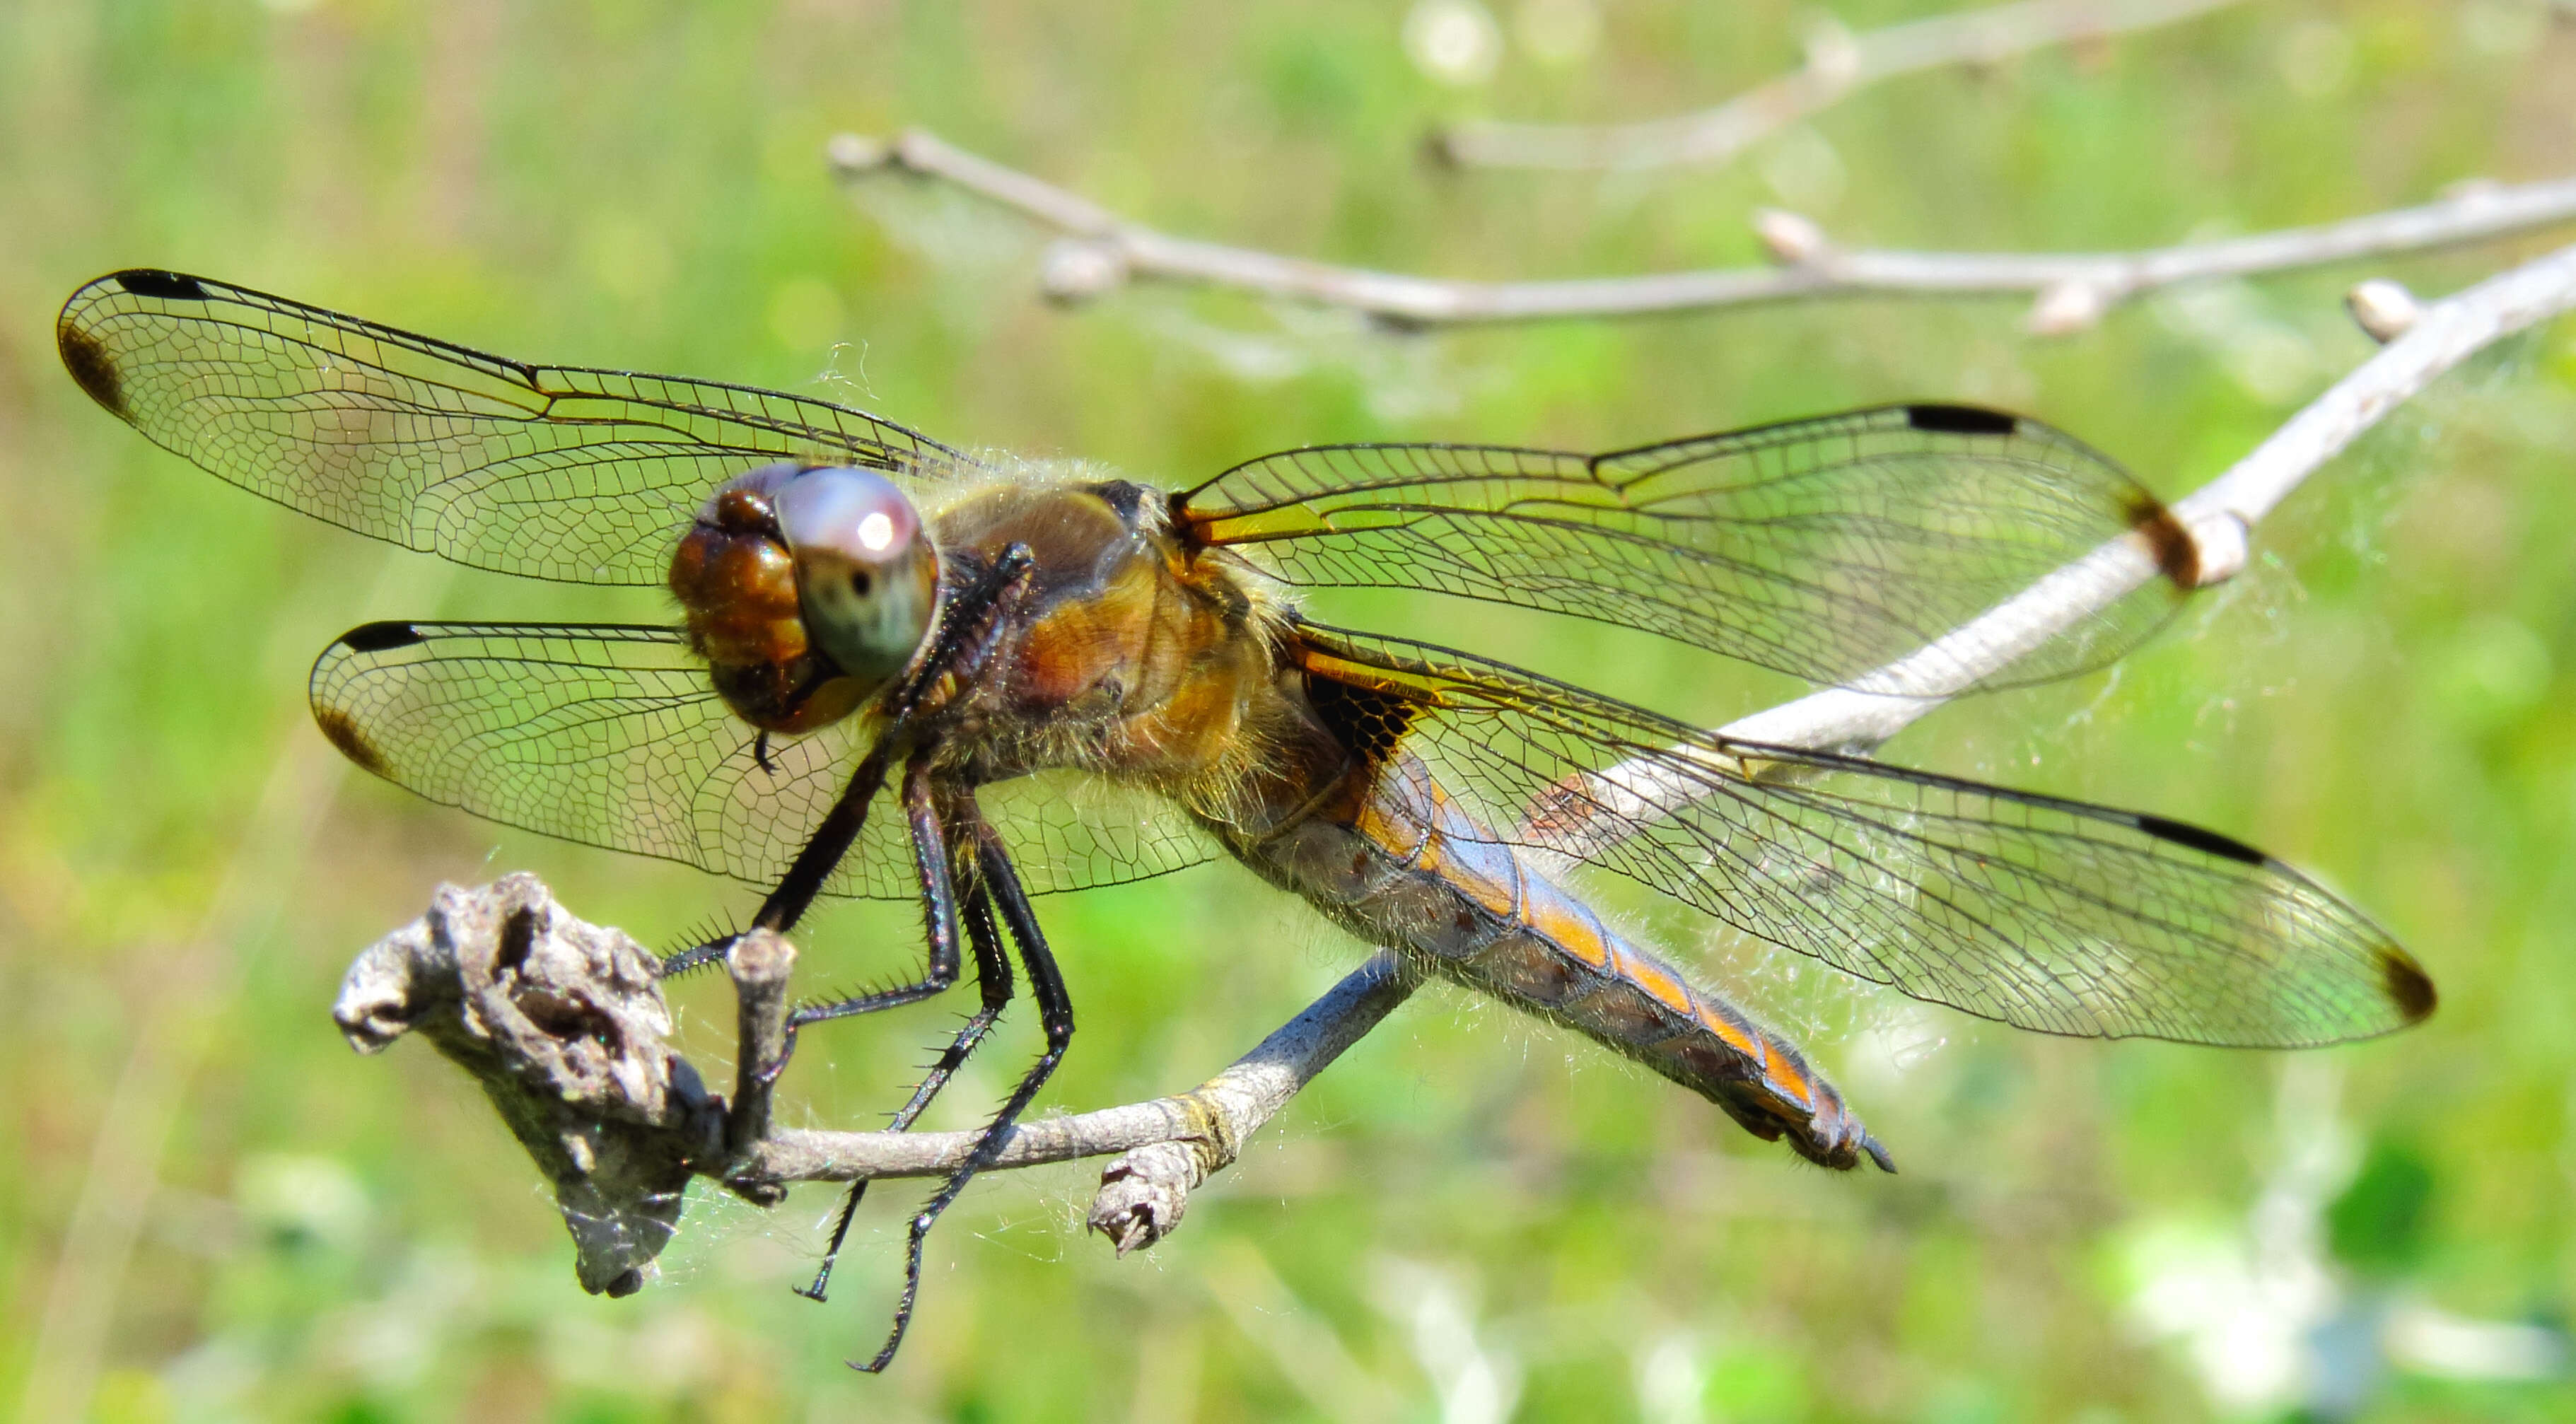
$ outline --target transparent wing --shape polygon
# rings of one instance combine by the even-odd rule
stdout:
[[[1867,671],[1928,645],[2067,562],[2121,536],[2147,539],[2170,575],[1982,680],[1956,679],[1976,688],[2042,682],[2108,664],[2151,634],[2195,580],[2188,537],[2155,498],[2106,458],[2044,424],[1975,408],[1916,404],[1862,410],[1594,456],[1490,446],[1349,445],[1282,452],[1238,466],[1185,496],[1180,520],[1203,543],[1255,550],[1257,560],[1295,586],[1411,587],[1585,617],[1652,632],[1820,683],[1865,686]]]
[[[479,568],[552,580],[601,584],[660,584],[672,539],[716,483],[775,459],[854,464],[911,479],[938,479],[969,463],[963,455],[898,425],[822,401],[758,389],[670,377],[521,363],[209,279],[138,269],[99,278],[73,294],[57,320],[57,344],[68,371],[94,400],[156,442],[233,484],[339,526]]]
[[[1504,842],[1572,856],[1639,881],[1741,930],[1917,997],[2027,1029],[2088,1037],[2146,1037],[2235,1046],[2303,1046],[2390,1032],[2430,1013],[2434,988],[2404,950],[2359,912],[2282,863],[2226,837],[2177,822],[1836,756],[1720,740],[1640,709],[1446,649],[1307,626],[1300,651],[1308,675],[1345,684],[1334,704],[1370,720],[1358,744],[1397,746],[1419,756]]]
[[[365,624],[333,643],[314,665],[310,690],[315,718],[326,736],[357,765],[425,797],[502,823],[586,844],[673,860],[771,889],[843,790],[869,734],[854,718],[800,739],[770,739],[764,767],[753,730],[730,716],[676,630],[656,626],[414,623]],[[1031,890],[1071,890],[1149,877],[1208,859],[1214,848],[1187,818],[1158,801],[1068,774],[1003,783],[979,792],[979,801],[1016,852]],[[909,899],[918,894],[900,812],[889,791],[874,805],[861,841],[824,888],[832,895]]]

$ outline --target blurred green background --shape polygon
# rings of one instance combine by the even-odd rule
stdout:
[[[1852,242],[1954,250],[2121,248],[2315,221],[2427,200],[2459,179],[2552,177],[2576,167],[2576,33],[2535,0],[2245,4],[2174,28],[1876,87],[1717,170],[1607,178],[1426,172],[1417,140],[1438,116],[1636,118],[1705,104],[1795,63],[1806,6],[1493,0],[1489,72],[1438,75],[1407,56],[1405,4],[735,4],[13,3],[0,9],[0,667],[1,1396],[42,1420],[1380,1419],[2139,1421],[2206,1418],[2539,1419],[2576,1416],[2560,1324],[2576,1289],[2576,715],[2576,323],[2481,357],[2334,464],[2259,534],[2257,565],[2112,674],[1948,708],[1888,749],[1904,761],[2196,819],[2307,866],[2397,930],[2440,981],[2440,1015],[2397,1039],[2298,1057],[2041,1040],[1850,987],[1633,898],[1606,900],[1806,1039],[1906,1170],[1845,1177],[1802,1166],[1663,1081],[1457,993],[1426,992],[1316,1084],[1150,1255],[1119,1262],[1077,1226],[1095,1174],[1076,1165],[979,1182],[933,1241],[923,1314],[889,1377],[851,1374],[884,1327],[909,1184],[878,1194],[824,1307],[799,1300],[832,1198],[806,1191],[775,1213],[700,1199],[658,1285],[624,1302],[585,1298],[536,1177],[470,1086],[418,1044],[357,1060],[326,1017],[342,965],[448,881],[536,869],[581,913],[664,945],[751,891],[472,822],[343,768],[306,719],[304,667],[344,627],[377,616],[660,616],[649,592],[622,602],[451,571],[284,513],[159,452],[81,397],[53,356],[51,315],[77,283],[124,264],[197,270],[527,358],[682,371],[841,398],[939,435],[1185,482],[1274,447],[1376,437],[1609,446],[1895,398],[1968,398],[2035,412],[2112,451],[2168,496],[2214,475],[2371,348],[2337,306],[2353,279],[2385,273],[2442,293],[2565,235],[2159,296],[2068,340],[2024,337],[2020,302],[1874,301],[1417,336],[1223,295],[1142,288],[1066,313],[1032,295],[1039,235],[969,200],[891,180],[845,195],[823,169],[829,135],[918,124],[1172,231],[1391,269],[1498,278],[1756,262],[1747,214],[1788,205]],[[1042,904],[1077,996],[1082,1034],[1044,1106],[1084,1109],[1180,1089],[1220,1067],[1356,962],[1360,949],[1230,866]],[[1673,649],[1456,606],[1348,605],[1713,722],[1779,698],[1785,686]],[[862,1125],[890,1107],[963,1001],[813,1034],[790,1080],[793,1120]],[[816,920],[803,959],[818,987],[895,973],[910,913],[852,910]],[[1035,1039],[1019,1020],[944,1102],[951,1125],[997,1097]],[[725,988],[693,981],[678,996],[700,1061],[727,1061]],[[1836,0],[1855,29],[1937,10],[1908,0]]]

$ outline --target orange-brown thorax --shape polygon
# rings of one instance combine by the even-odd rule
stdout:
[[[998,486],[969,495],[932,519],[936,541],[949,561],[985,565],[1013,543],[1026,545],[1035,557],[1028,593],[1006,620],[980,675],[949,704],[974,780],[995,780],[1051,766],[1077,767],[1164,792],[1203,812],[1220,813],[1236,785],[1264,751],[1266,710],[1275,699],[1271,622],[1276,616],[1229,555],[1192,552],[1166,528],[1163,493],[1121,482]]]

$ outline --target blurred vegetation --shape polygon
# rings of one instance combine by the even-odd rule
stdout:
[[[1426,173],[1416,140],[1437,115],[1633,118],[1703,105],[1795,62],[1801,5],[1498,1],[1493,72],[1452,85],[1407,58],[1403,4],[616,4],[15,2],[0,19],[0,487],[16,531],[0,571],[0,1010],[0,1401],[38,1380],[99,1420],[1380,1419],[2142,1421],[2244,1416],[2542,1420],[2576,1414],[2555,1327],[2576,1288],[2576,823],[2576,327],[2512,343],[2407,408],[2262,530],[2258,565],[2113,674],[1950,708],[1888,750],[1906,761],[2198,819],[2308,866],[2398,930],[2442,984],[2436,1020],[2398,1039],[2296,1057],[2040,1040],[1853,989],[1647,903],[1607,900],[1802,1033],[1901,1161],[1902,1177],[1826,1176],[1738,1133],[1702,1101],[1499,1009],[1428,993],[1321,1079],[1151,1256],[1120,1262],[1076,1227],[1092,1174],[1074,1166],[980,1182],[934,1240],[923,1316],[888,1378],[843,1369],[883,1328],[909,1187],[872,1200],[826,1307],[796,1299],[831,1199],[813,1190],[774,1214],[700,1201],[662,1284],[625,1302],[584,1298],[535,1177],[467,1083],[417,1045],[354,1060],[325,1017],[345,960],[451,881],[535,868],[585,915],[667,944],[748,890],[474,823],[340,768],[305,718],[303,667],[333,634],[376,616],[658,616],[648,593],[622,601],[450,572],[263,505],[150,446],[84,400],[55,363],[50,316],[75,284],[124,264],[198,270],[527,358],[663,369],[835,395],[952,440],[1086,458],[1173,483],[1294,443],[1448,437],[1600,447],[1906,396],[1985,400],[2041,414],[2117,454],[2168,495],[2213,475],[2370,349],[2336,302],[2364,274],[2445,292],[2564,237],[2169,294],[2067,341],[2024,338],[2019,303],[1877,301],[1414,337],[1211,294],[1144,289],[1068,314],[1031,296],[1037,238],[1008,216],[896,182],[848,199],[823,173],[827,136],[917,123],[1171,230],[1392,269],[1504,278],[1756,261],[1747,212],[1785,203],[1850,241],[1956,250],[2114,248],[2317,221],[2424,200],[2455,180],[2570,171],[2576,36],[2536,0],[2284,0],[2122,40],[1874,88],[1719,171],[1603,178]],[[1179,1089],[1225,1063],[1354,962],[1359,950],[1241,872],[1220,868],[1046,904],[1082,1029],[1047,1104],[1080,1109]],[[1688,715],[1721,719],[1786,689],[1660,645],[1447,606],[1351,603]],[[815,1034],[789,1085],[814,1123],[871,1122],[953,1020],[936,1007]],[[907,914],[855,908],[817,921],[803,962],[828,981],[888,975],[912,956]],[[2365,1299],[2445,1319],[2493,1348],[2337,1353],[2319,1343]],[[1017,1022],[946,1101],[954,1124],[997,1096],[1034,1036]],[[681,990],[701,1062],[726,1054],[721,983]],[[1855,28],[1938,9],[1912,0],[1837,0]]]

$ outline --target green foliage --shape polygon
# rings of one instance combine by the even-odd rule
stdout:
[[[2328,1246],[2333,1256],[2356,1271],[2376,1277],[2401,1277],[2420,1265],[2427,1251],[2427,1214],[2435,1198],[2436,1179],[2433,1165],[2412,1147],[2399,1141],[2375,1142],[2354,1178],[2327,1209]]]

